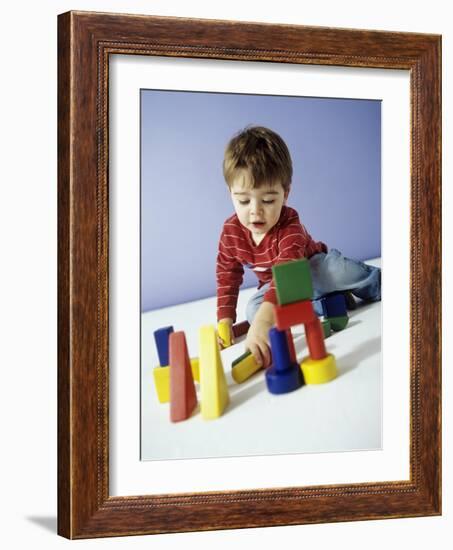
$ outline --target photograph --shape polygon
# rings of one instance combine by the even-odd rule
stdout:
[[[184,90],[140,89],[140,165],[141,461],[375,450],[382,448],[381,259],[381,101],[376,99],[209,92]]]

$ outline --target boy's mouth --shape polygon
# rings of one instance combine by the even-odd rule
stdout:
[[[255,228],[262,228],[265,224],[265,222],[264,221],[261,221],[257,222],[251,222],[251,225]]]

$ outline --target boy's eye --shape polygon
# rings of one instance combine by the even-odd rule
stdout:
[[[239,204],[244,205],[250,204],[248,203],[251,201],[247,200],[239,200],[239,202],[238,200]]]
[[[263,200],[263,203],[266,204],[273,204],[275,201],[275,199],[271,199],[269,200]]]

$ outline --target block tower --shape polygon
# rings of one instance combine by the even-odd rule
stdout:
[[[333,354],[328,354],[325,347],[323,327],[313,308],[312,302],[313,290],[310,267],[307,259],[298,260],[276,265],[272,268],[278,303],[275,307],[275,313],[276,327],[270,331],[271,344],[274,361],[276,353],[281,355],[281,350],[287,347],[292,353],[283,352],[283,358],[287,366],[294,364],[294,346],[291,333],[291,327],[300,324],[304,324],[309,356],[303,359],[300,366],[306,384],[316,384],[328,382],[337,376],[336,362]],[[277,369],[273,374],[278,382],[280,373]],[[280,365],[280,371],[285,369]],[[272,391],[268,382],[268,389]]]

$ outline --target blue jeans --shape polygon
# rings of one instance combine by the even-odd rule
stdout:
[[[313,285],[313,305],[317,315],[322,316],[322,309],[318,299],[333,292],[349,291],[358,298],[368,302],[381,300],[381,272],[380,268],[367,265],[362,262],[346,258],[337,249],[332,249],[327,253],[317,253],[309,259]],[[250,299],[246,307],[246,318],[250,324],[263,301],[264,295],[271,284],[266,282]]]

